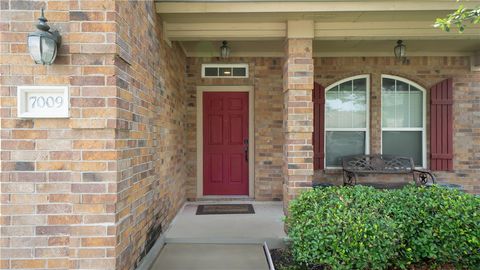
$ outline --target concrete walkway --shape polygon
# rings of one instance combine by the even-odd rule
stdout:
[[[155,270],[262,270],[269,269],[263,246],[265,241],[270,248],[276,248],[284,246],[285,234],[283,220],[283,207],[281,202],[217,201],[215,202],[201,202],[187,203],[175,218],[165,235],[165,245],[158,256],[153,262],[150,269]],[[196,215],[197,205],[202,204],[227,204],[230,203],[252,203],[256,214]]]
[[[269,270],[267,261],[265,257],[262,245],[241,245],[197,244],[166,244],[161,253],[152,266],[151,270],[240,270]]]

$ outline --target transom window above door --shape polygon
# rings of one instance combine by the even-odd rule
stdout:
[[[425,122],[426,111],[425,104],[425,90],[415,83],[399,77],[387,75],[382,75],[382,153],[400,156],[412,157],[416,166],[421,167],[425,167],[426,159],[426,145]]]
[[[248,78],[248,68],[249,68],[248,64],[218,64],[202,64],[202,78]]]
[[[362,75],[345,79],[325,88],[325,165],[332,168],[341,166],[343,156],[359,154],[367,154],[369,150],[368,137],[369,139],[369,112],[369,75]]]

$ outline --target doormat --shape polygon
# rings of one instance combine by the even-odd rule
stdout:
[[[197,208],[196,215],[205,215],[226,214],[255,214],[255,212],[252,204],[213,204],[211,205],[199,205]]]

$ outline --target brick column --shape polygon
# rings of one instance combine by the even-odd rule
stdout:
[[[311,188],[313,172],[313,148],[312,143],[313,121],[313,110],[312,95],[314,72],[312,53],[313,23],[306,21],[288,22],[288,36],[285,46],[285,56],[283,82],[284,96],[284,112],[283,116],[284,124],[284,162],[283,166],[284,178],[284,208],[286,212],[290,200],[294,198],[302,191]],[[305,36],[305,28],[311,25],[311,37],[303,37],[310,35],[308,31]],[[295,29],[299,29],[302,33],[296,35]]]

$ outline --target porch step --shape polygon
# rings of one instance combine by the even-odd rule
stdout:
[[[172,238],[166,237],[165,239],[165,243],[178,244],[243,244],[261,245],[265,242],[271,248],[281,248],[285,247],[285,244],[288,238],[273,238],[275,237],[267,238],[261,238],[259,237],[253,238],[200,238],[176,237]]]
[[[197,244],[177,244],[167,243],[150,269],[153,270],[184,270],[188,269],[195,270],[223,270],[227,269],[232,270],[268,270],[269,268],[262,245],[237,245]]]

